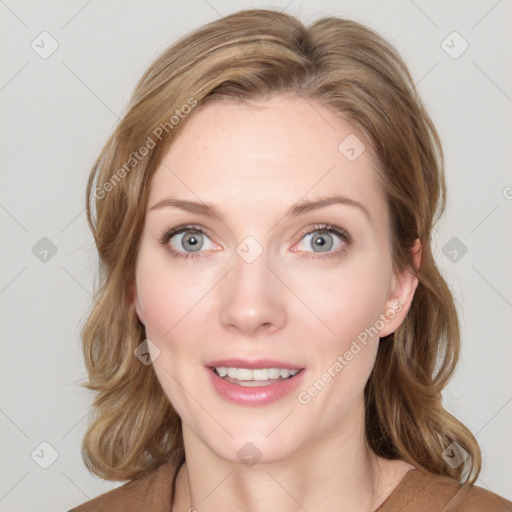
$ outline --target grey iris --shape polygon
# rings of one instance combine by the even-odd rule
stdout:
[[[331,249],[333,244],[332,237],[329,233],[326,232],[314,235],[312,242],[313,247],[316,247],[320,250],[315,252],[325,252]]]
[[[186,232],[182,239],[182,245],[184,249],[189,249],[189,252],[195,252],[201,249],[203,242],[202,235],[197,232]],[[187,248],[186,243],[191,245]]]

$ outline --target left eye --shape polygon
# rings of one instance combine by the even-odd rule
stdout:
[[[317,229],[308,233],[302,238],[301,242],[298,246],[299,250],[303,250],[307,252],[328,252],[332,250],[335,251],[342,247],[344,241],[348,242],[348,235],[347,233],[332,226],[327,228]],[[307,248],[312,248],[312,251],[311,251]]]

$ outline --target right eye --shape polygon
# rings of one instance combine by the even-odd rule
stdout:
[[[178,226],[167,231],[160,237],[160,244],[168,246],[169,250],[173,256],[187,258],[190,256],[195,257],[199,257],[199,254],[194,254],[196,253],[205,252],[200,249],[212,250],[214,247],[212,242],[202,230],[195,226]]]

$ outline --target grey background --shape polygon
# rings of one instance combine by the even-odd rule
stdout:
[[[461,319],[464,350],[455,377],[443,395],[446,407],[473,431],[481,445],[485,464],[477,484],[512,500],[512,392],[511,361],[512,257],[512,172],[512,75],[510,63],[512,11],[511,0],[449,1],[281,1],[277,2],[202,0],[174,2],[68,1],[38,2],[0,0],[1,46],[0,98],[1,110],[1,184],[0,209],[2,260],[0,282],[1,333],[1,393],[0,414],[2,466],[0,482],[0,511],[44,511],[65,510],[118,485],[91,476],[81,461],[80,445],[92,396],[77,385],[85,376],[78,333],[91,300],[97,258],[84,213],[84,192],[89,169],[123,110],[137,79],[159,52],[177,38],[204,23],[243,8],[270,6],[298,16],[307,23],[325,14],[344,16],[366,23],[389,39],[405,58],[441,136],[445,148],[449,199],[448,210],[435,235],[436,256],[457,298]],[[51,41],[42,32],[46,30],[59,45],[53,54],[44,59],[30,45],[48,52]],[[48,246],[47,236],[58,252],[41,261]],[[457,31],[470,46],[458,58],[464,42],[451,32]]]

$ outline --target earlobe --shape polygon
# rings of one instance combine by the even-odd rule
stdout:
[[[395,276],[393,289],[385,305],[385,309],[383,313],[385,325],[379,331],[379,337],[385,337],[397,330],[403,322],[411,306],[418,283],[418,277],[407,268],[402,271],[400,275]],[[411,251],[415,268],[419,269],[421,262],[421,254],[422,248],[419,240],[417,238]]]

